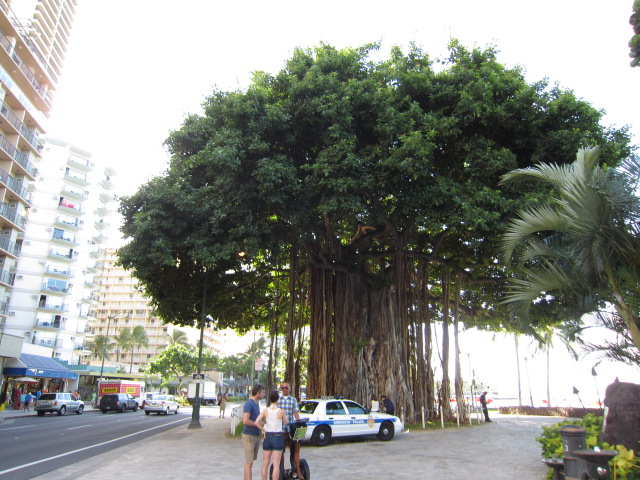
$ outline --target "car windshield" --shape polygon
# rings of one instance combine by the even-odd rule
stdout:
[[[299,412],[305,414],[313,414],[318,405],[318,402],[312,401],[304,401],[299,403]]]
[[[55,400],[56,398],[56,394],[46,393],[48,394],[41,394],[39,398],[39,400]]]

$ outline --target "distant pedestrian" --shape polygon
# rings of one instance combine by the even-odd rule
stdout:
[[[380,411],[380,407],[378,399],[376,395],[374,393],[371,397],[371,404],[370,411],[373,412],[378,412]]]
[[[260,409],[259,402],[265,395],[265,390],[262,385],[256,384],[252,390],[252,395],[247,401],[244,406],[243,419],[242,442],[245,456],[244,471],[244,480],[252,480],[252,464],[257,458],[260,445],[260,433],[259,426],[255,422],[260,414]]]
[[[33,397],[29,391],[27,391],[25,395],[24,404],[24,411],[26,412],[30,411],[29,408]]]
[[[390,415],[394,415],[395,413],[395,407],[391,399],[384,395],[380,396],[384,407],[384,412]]]
[[[227,403],[227,394],[225,393],[220,397],[219,401],[220,413],[219,418],[225,418],[225,411]]]
[[[482,410],[484,414],[485,420],[487,422],[491,422],[490,418],[489,417],[487,405],[487,401],[486,396],[488,392],[486,391],[485,390],[479,398],[480,402],[482,406]]]

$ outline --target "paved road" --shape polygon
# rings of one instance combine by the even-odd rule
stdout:
[[[0,480],[13,479],[28,479],[85,459],[89,456],[101,454],[179,425],[187,425],[191,416],[185,412],[177,415],[160,416],[154,415],[147,416],[139,411],[120,414],[86,412],[82,415],[68,414],[64,416],[50,415],[43,417],[25,417],[2,421],[0,425]]]
[[[303,456],[309,463],[313,480],[373,480],[400,479],[459,480],[480,479],[503,480],[542,480],[547,470],[541,461],[540,448],[535,439],[541,432],[541,426],[559,422],[563,418],[505,416],[495,415],[493,422],[478,426],[424,431],[419,430],[397,435],[391,442],[369,441],[344,441],[324,447],[303,446]],[[116,471],[118,480],[135,480],[174,477],[179,476],[181,480],[212,478],[219,480],[237,480],[242,478],[243,455],[240,438],[228,436],[230,419],[204,417],[201,429],[189,429],[184,426],[179,426],[167,432],[136,442],[135,447],[126,446],[66,467],[35,480],[112,480]],[[253,467],[253,479],[260,479],[261,455]]]

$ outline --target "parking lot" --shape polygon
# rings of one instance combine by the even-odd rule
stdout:
[[[309,463],[313,480],[360,479],[432,479],[467,480],[471,478],[486,478],[494,480],[542,480],[547,470],[541,460],[539,444],[534,440],[541,432],[541,426],[560,422],[560,418],[495,415],[492,423],[469,427],[428,430],[424,431],[411,429],[408,433],[398,434],[392,441],[364,440],[333,442],[327,447],[303,446],[302,455]],[[160,478],[177,475],[182,479],[214,478],[218,480],[236,480],[242,478],[243,456],[240,439],[229,435],[229,418],[203,417],[201,429],[177,428],[138,443],[134,448],[124,447],[104,455],[99,455],[56,471],[56,479],[113,480],[115,472],[120,479]],[[253,467],[253,479],[260,479],[261,455]]]

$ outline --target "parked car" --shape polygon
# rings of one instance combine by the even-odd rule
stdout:
[[[138,405],[134,397],[129,394],[121,393],[116,394],[107,394],[101,397],[98,407],[103,413],[107,413],[107,411],[112,410],[121,413],[127,410],[137,411]]]
[[[179,411],[179,405],[174,396],[161,394],[159,395],[154,395],[151,399],[147,400],[147,403],[145,407],[145,414],[148,415],[153,412],[156,412],[158,414],[162,413],[168,415],[172,411],[177,415]]]
[[[39,416],[44,416],[47,412],[52,413],[56,412],[58,416],[64,415],[67,411],[82,415],[84,408],[84,402],[70,393],[57,392],[55,393],[42,393],[35,404],[35,410]]]
[[[401,420],[396,416],[383,413],[373,412],[353,401],[340,398],[325,398],[302,401],[299,405],[300,416],[308,418],[306,435],[304,440],[310,440],[315,446],[324,446],[328,444],[332,437],[343,437],[376,436],[379,440],[388,441],[392,439],[396,431],[402,431],[404,426]]]
[[[163,395],[163,394],[156,392],[147,392],[142,396],[143,400],[141,405],[140,406],[141,409],[145,409],[146,405],[147,405],[149,400],[155,396],[159,395]]]

